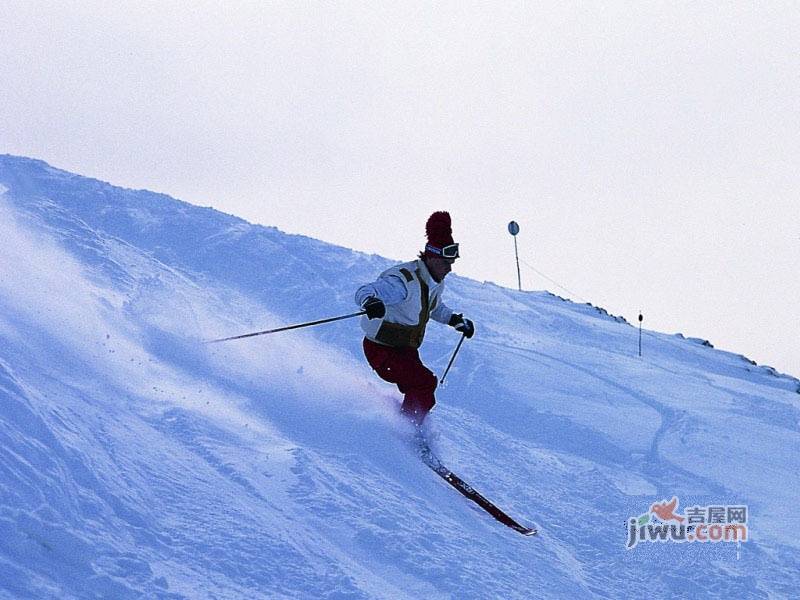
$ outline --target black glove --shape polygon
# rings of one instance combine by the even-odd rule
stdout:
[[[465,338],[470,338],[474,335],[475,331],[474,323],[470,320],[464,318],[462,314],[454,314],[451,317],[448,324],[453,327],[458,331],[464,334]]]
[[[384,303],[379,299],[375,297],[369,297],[364,303],[362,307],[366,312],[368,319],[383,318],[386,313],[386,309]]]

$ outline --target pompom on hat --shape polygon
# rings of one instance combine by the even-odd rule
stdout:
[[[437,211],[432,214],[427,221],[426,226],[426,231],[427,243],[425,251],[425,255],[431,257],[441,257],[443,248],[454,244],[451,226],[451,218],[448,212],[444,211]]]

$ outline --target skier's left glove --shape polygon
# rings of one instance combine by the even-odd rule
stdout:
[[[470,320],[464,318],[462,314],[458,314],[454,313],[451,317],[448,324],[463,334],[466,338],[470,338],[474,335],[475,331],[474,323]]]
[[[368,319],[381,318],[385,317],[386,311],[385,304],[379,299],[375,297],[369,297],[364,303],[362,307],[366,312]]]

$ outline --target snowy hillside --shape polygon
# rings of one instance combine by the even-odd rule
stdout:
[[[639,358],[636,328],[591,306],[574,304],[544,292],[519,292],[454,276],[448,277],[447,303],[475,320],[479,333],[464,345],[429,423],[434,446],[446,464],[520,521],[538,527],[539,535],[529,539],[501,526],[449,488],[414,456],[407,427],[395,412],[399,394],[374,376],[362,358],[357,320],[209,346],[202,340],[353,312],[353,290],[376,276],[391,261],[260,226],[151,192],[127,190],[51,168],[40,161],[0,155],[0,596],[11,598],[263,598],[796,597],[800,584],[800,518],[795,510],[800,486],[800,382],[690,338],[646,332],[643,358]],[[750,540],[744,543],[644,543],[626,550],[628,521],[676,495],[682,506],[747,505]],[[459,337],[453,330],[433,323],[422,351],[424,360],[440,374]]]

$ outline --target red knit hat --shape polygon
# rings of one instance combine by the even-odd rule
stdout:
[[[442,248],[454,244],[451,226],[451,219],[449,213],[445,211],[437,211],[430,216],[426,224],[426,229],[427,243],[425,252],[426,256],[433,257],[442,257]]]

